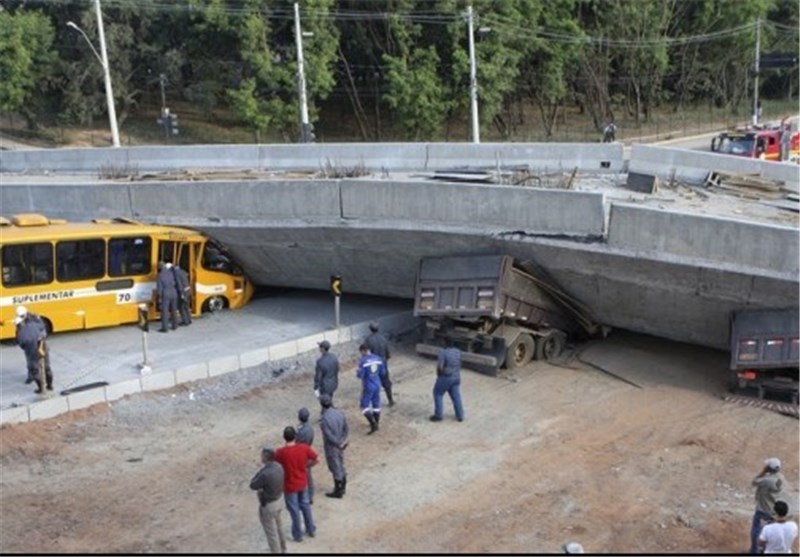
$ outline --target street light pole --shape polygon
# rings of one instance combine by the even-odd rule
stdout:
[[[756,43],[755,47],[754,82],[754,97],[753,116],[752,120],[755,127],[759,122],[759,112],[758,108],[759,84],[760,58],[760,18],[758,18],[756,24]]]
[[[480,141],[478,115],[477,85],[476,68],[476,62],[474,40],[473,13],[471,4],[467,9],[468,35],[469,52],[470,62],[470,92],[471,114],[472,138],[472,142],[478,144]]]
[[[95,0],[95,3],[101,51],[99,54],[88,37],[85,32],[72,21],[67,22],[67,26],[77,30],[84,38],[87,42],[103,68],[109,120],[112,137],[112,143],[114,147],[120,147],[120,142],[114,101],[107,54],[102,16],[99,0]]]
[[[300,126],[301,124],[300,134],[301,142],[309,142],[309,121],[304,70],[304,65],[302,41],[302,36],[299,13],[299,4],[295,1],[294,6],[295,32],[296,40],[298,71],[298,82],[300,110]]]

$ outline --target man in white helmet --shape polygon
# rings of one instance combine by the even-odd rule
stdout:
[[[44,321],[37,315],[29,312],[25,306],[17,306],[16,311],[16,341],[25,353],[28,373],[25,384],[36,382],[37,386],[36,393],[40,395],[45,387],[49,390],[53,390],[53,374],[50,366],[49,351],[46,343],[47,331]],[[42,385],[39,376],[39,367],[41,358],[44,358],[45,374],[46,385]]]
[[[751,527],[751,541],[750,554],[759,554],[758,538],[764,525],[774,520],[774,505],[778,499],[787,500],[785,493],[787,489],[786,482],[781,472],[781,462],[776,456],[765,460],[763,470],[752,480],[752,485],[756,487],[755,497],[756,505]]]

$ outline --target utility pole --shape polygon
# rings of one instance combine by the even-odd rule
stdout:
[[[759,83],[760,61],[760,18],[757,18],[756,27],[755,63],[754,70],[754,86],[753,125],[756,126],[759,122]]]
[[[112,136],[112,142],[114,147],[120,147],[120,142],[114,101],[108,61],[102,16],[100,4],[100,0],[95,0],[96,13],[97,17],[102,63],[104,74],[109,118]]]
[[[478,144],[480,141],[478,115],[477,82],[476,71],[476,63],[474,39],[473,12],[471,4],[467,9],[468,37],[470,64],[470,92],[471,114],[472,142]]]
[[[299,13],[299,3],[295,2],[294,7],[295,29],[297,54],[298,72],[298,82],[300,110],[300,138],[301,142],[305,143],[310,141],[310,129],[307,102],[305,77],[304,72],[304,66],[301,27]]]

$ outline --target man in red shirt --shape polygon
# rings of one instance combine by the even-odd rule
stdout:
[[[284,430],[283,435],[286,445],[275,452],[275,460],[281,464],[284,470],[284,497],[286,506],[291,518],[291,529],[293,541],[300,542],[304,539],[300,521],[301,513],[305,527],[305,533],[310,537],[314,537],[316,528],[313,521],[308,491],[307,467],[316,465],[318,461],[318,454],[309,446],[302,443],[296,443],[296,431],[294,427],[288,425]]]

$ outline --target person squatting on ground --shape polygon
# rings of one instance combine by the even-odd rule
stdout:
[[[331,345],[326,339],[318,343],[321,355],[316,362],[314,384],[314,389],[315,395],[318,399],[322,394],[327,394],[333,397],[334,393],[338,387],[338,381],[339,365],[338,358],[333,354],[329,352]]]
[[[602,143],[610,143],[615,141],[616,130],[616,126],[612,120],[604,129],[603,132],[603,136]]]
[[[777,501],[773,507],[775,519],[773,522],[764,526],[758,538],[758,545],[761,552],[768,554],[785,554],[798,553],[792,551],[793,544],[798,534],[798,524],[792,521],[787,521],[787,516],[789,508],[787,503],[783,501]]]
[[[429,419],[436,422],[443,420],[443,393],[448,393],[453,404],[457,420],[461,422],[464,418],[464,413],[460,390],[461,351],[456,347],[451,339],[447,339],[445,349],[439,353],[437,361],[437,378],[433,388],[434,408],[434,413]]]
[[[361,355],[358,365],[357,376],[362,382],[362,393],[360,401],[360,408],[370,425],[369,435],[379,430],[381,399],[380,393],[385,373],[385,367],[381,357],[371,353],[369,347],[363,343],[358,347]]]
[[[305,444],[312,447],[314,438],[314,430],[312,425],[308,423],[310,413],[308,409],[304,407],[299,409],[297,415],[299,423],[296,429],[296,442]],[[312,471],[312,465],[309,463],[307,467],[308,490],[309,498],[309,503],[313,505],[315,489]]]
[[[334,478],[334,491],[325,493],[326,497],[337,498],[342,498],[346,491],[347,478],[344,463],[344,451],[348,445],[349,430],[345,415],[341,410],[333,407],[332,398],[327,394],[321,394],[319,400],[322,409],[320,424],[323,437],[323,446],[327,465]]]
[[[263,466],[250,481],[250,488],[257,491],[259,506],[259,519],[267,538],[271,553],[286,553],[286,543],[281,520],[282,505],[281,500],[284,484],[284,470],[280,463],[276,462],[274,457],[275,452],[272,448],[264,447],[261,451],[261,462]]]
[[[46,342],[47,330],[44,321],[37,315],[28,311],[25,306],[17,306],[16,311],[16,342],[25,353],[27,368],[27,376],[25,384],[36,383],[37,387],[34,393],[41,394],[44,386],[48,390],[53,390],[53,376],[50,364],[49,349]],[[46,385],[42,385],[38,375],[42,357],[44,361]]]
[[[177,319],[178,289],[176,281],[176,276],[172,269],[173,267],[171,262],[166,262],[160,270],[157,276],[157,291],[161,316],[161,327],[158,332],[168,333],[167,323],[170,318],[173,331],[177,328]]]
[[[385,373],[382,385],[387,397],[388,403],[391,408],[394,404],[392,389],[392,384],[389,373],[388,360],[390,357],[390,353],[388,340],[379,332],[379,324],[373,321],[369,326],[371,334],[367,336],[364,342],[369,348],[372,354],[375,354],[383,359]]]
[[[318,456],[308,445],[296,443],[296,431],[294,427],[288,426],[284,429],[283,436],[286,444],[275,452],[275,460],[283,466],[285,476],[284,481],[284,497],[286,506],[291,518],[291,530],[293,540],[300,543],[303,539],[303,529],[301,525],[301,513],[306,533],[309,537],[314,537],[316,529],[313,519],[307,488],[307,467],[318,464]]]
[[[752,485],[756,487],[755,496],[756,506],[751,525],[751,539],[750,554],[759,554],[758,539],[764,524],[773,521],[774,504],[780,499],[786,500],[784,493],[787,488],[785,479],[780,471],[781,463],[777,457],[767,458],[763,469],[752,481]]]
[[[182,326],[187,326],[192,323],[191,314],[191,303],[192,295],[191,286],[188,273],[179,266],[173,266],[173,270],[175,275],[175,280],[178,293],[178,300],[177,302]]]

